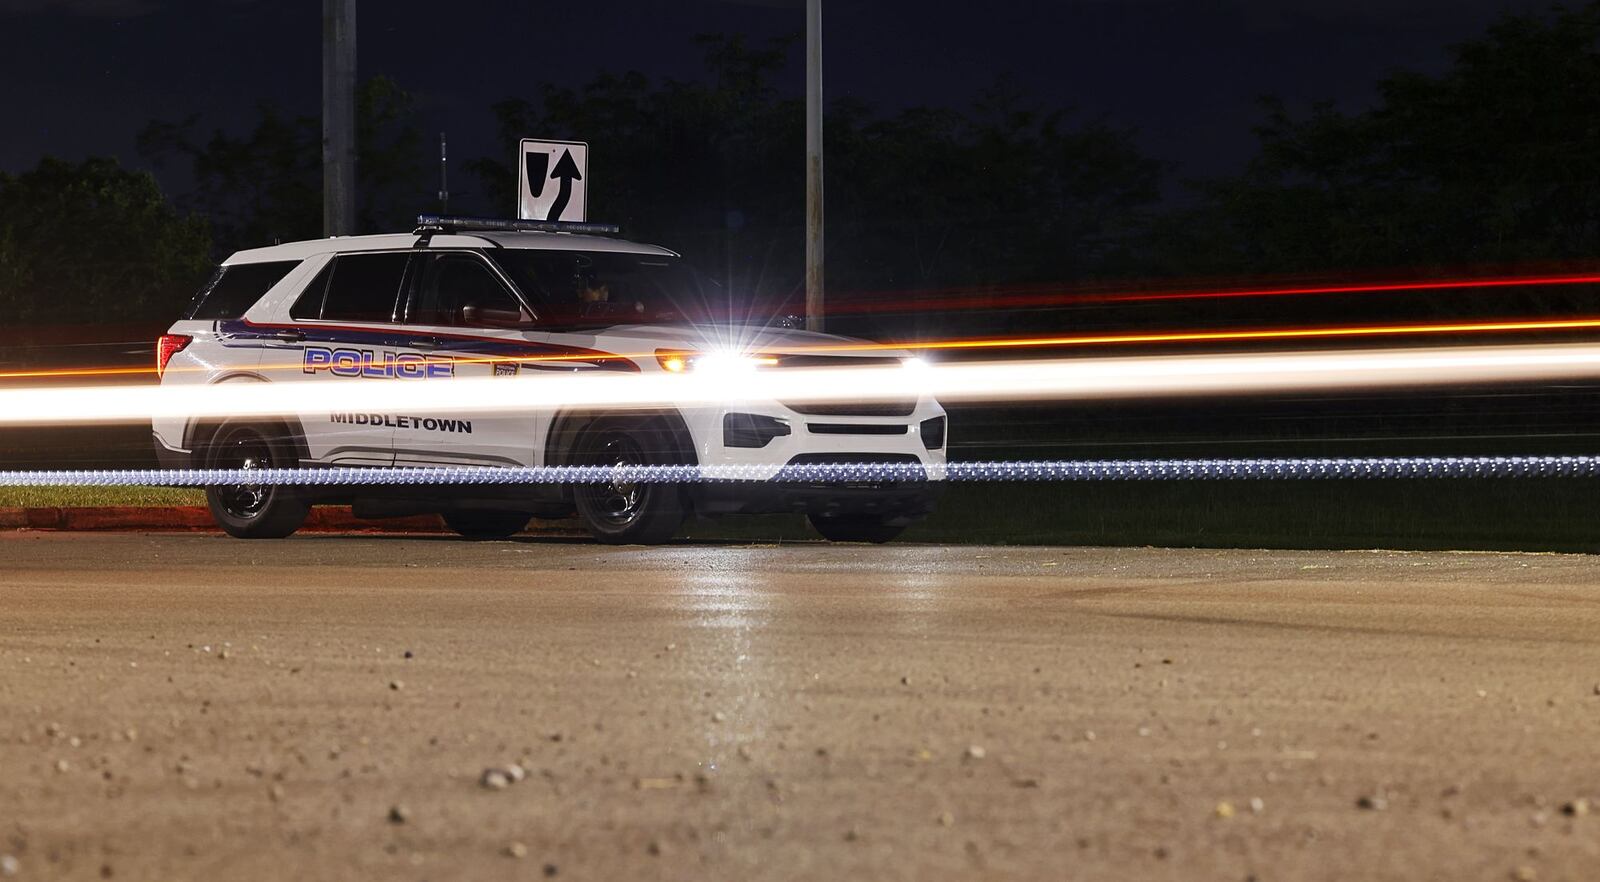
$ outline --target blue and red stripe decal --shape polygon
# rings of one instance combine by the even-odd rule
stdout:
[[[282,323],[262,323],[239,319],[218,322],[217,332],[235,340],[279,341],[282,333],[291,332],[304,336],[303,343],[400,348],[416,348],[419,343],[435,344],[440,355],[454,354],[512,361],[533,361],[556,358],[571,362],[573,367],[635,372],[640,370],[637,364],[625,356],[589,348],[456,333],[411,330],[398,327],[383,327]]]

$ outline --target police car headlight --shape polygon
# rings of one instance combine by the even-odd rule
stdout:
[[[691,369],[697,372],[720,374],[740,374],[752,372],[764,365],[777,363],[775,359],[765,358],[732,352],[710,352],[701,355],[691,361]]]
[[[697,372],[724,375],[750,373],[761,367],[776,365],[778,361],[775,357],[730,351],[687,352],[667,350],[658,350],[656,356],[661,368],[671,373]]]

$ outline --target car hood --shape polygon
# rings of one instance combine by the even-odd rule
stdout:
[[[868,354],[878,357],[909,357],[913,353],[899,349],[878,349],[876,344],[861,339],[801,330],[750,326],[624,325],[582,335],[593,341],[593,348],[612,349],[622,346],[645,348],[651,347],[697,351],[727,349],[754,354],[812,353],[826,355],[839,346],[838,356]],[[851,351],[853,346],[872,347]]]

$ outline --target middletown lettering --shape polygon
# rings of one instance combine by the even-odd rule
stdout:
[[[336,423],[405,429],[412,429],[469,434],[473,432],[473,423],[469,420],[425,417],[402,415],[389,415],[354,413],[335,413],[330,415],[331,422]]]

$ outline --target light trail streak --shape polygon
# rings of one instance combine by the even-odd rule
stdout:
[[[333,413],[462,413],[534,412],[573,408],[601,409],[760,405],[767,402],[868,401],[930,396],[943,401],[1071,400],[1411,387],[1498,382],[1600,380],[1600,343],[1404,349],[1000,361],[904,367],[787,368],[761,371],[622,374],[602,372],[450,380],[236,381],[209,385],[17,388],[0,390],[0,425],[136,422],[162,418],[262,417]]]
[[[1149,344],[1227,342],[1409,336],[1431,336],[1600,330],[1600,318],[1583,318],[1285,328],[1074,335],[888,342],[851,341],[838,343],[787,345],[780,347],[784,353],[840,354],[912,350],[925,351],[1005,350]],[[656,349],[647,352],[617,353],[601,356],[592,354],[508,356],[450,356],[457,364],[496,363],[519,361],[550,363],[591,362],[604,359],[637,361],[655,359]],[[46,379],[150,375],[157,373],[152,366],[21,370],[0,372],[0,379]],[[304,366],[301,361],[256,366],[257,371],[302,373]],[[169,365],[166,373],[203,372],[210,368]]]
[[[154,375],[158,372],[152,367],[131,367],[114,367],[39,369],[0,371],[0,379],[39,379]]]
[[[841,352],[897,350],[950,350],[1044,348],[1064,348],[1097,345],[1118,345],[1148,343],[1217,342],[1353,338],[1410,335],[1431,335],[1589,330],[1600,329],[1600,318],[1353,326],[1207,331],[1189,331],[1122,334],[1080,335],[891,343],[818,344],[807,349],[813,352]]]
[[[934,309],[977,309],[1030,308],[1192,300],[1232,299],[1435,291],[1487,290],[1524,287],[1551,287],[1600,284],[1600,274],[1582,273],[1532,276],[1498,277],[1359,284],[1353,283],[1322,285],[1279,286],[1235,289],[1099,292],[1063,292],[1059,290],[1039,290],[1047,286],[1028,286],[1035,290],[1018,294],[1014,286],[990,292],[975,288],[952,289],[955,293],[936,293],[901,299],[841,297],[829,306],[829,312],[895,312]]]

